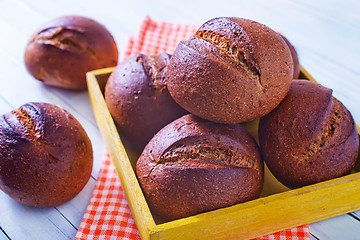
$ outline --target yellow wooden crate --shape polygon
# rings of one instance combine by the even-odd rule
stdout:
[[[354,172],[349,175],[294,190],[290,190],[279,183],[271,174],[268,169],[265,169],[265,179],[264,190],[260,198],[232,206],[173,221],[161,223],[154,219],[143,194],[135,174],[134,168],[138,155],[127,146],[125,138],[120,138],[113,120],[104,100],[103,90],[107,80],[114,68],[108,68],[87,72],[87,81],[90,100],[99,128],[116,169],[140,234],[143,240],[153,239],[249,239],[265,235],[289,228],[321,220],[360,209],[360,172]],[[244,125],[257,138],[257,130],[258,120]],[[302,78],[306,78],[315,82],[315,80],[301,67]]]

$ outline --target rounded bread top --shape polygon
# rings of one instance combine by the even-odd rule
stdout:
[[[268,114],[260,119],[259,128],[259,140],[264,159],[269,168],[276,178],[285,185],[292,188],[298,187],[341,176],[350,172],[356,161],[359,149],[359,139],[355,123],[351,114],[342,103],[332,96],[332,90],[321,85],[307,80],[294,80],[288,94],[278,107]]]
[[[179,43],[170,61],[167,74],[169,92],[176,101],[189,112],[211,121],[225,123],[235,123],[249,121],[266,114],[276,107],[280,101],[284,98],[290,87],[293,73],[293,63],[289,48],[279,34],[262,24],[250,20],[238,18],[215,18],[203,24],[191,39]]]
[[[93,70],[107,67],[116,66],[118,59],[118,53],[117,46],[113,37],[107,29],[101,24],[96,21],[86,17],[78,16],[63,16],[52,20],[42,26],[33,34],[28,43],[25,51],[24,60],[28,71],[38,80],[48,85],[72,89],[86,89],[86,72]]]
[[[1,116],[0,121],[0,186],[2,190],[21,203],[31,206],[40,207],[52,207],[62,204],[71,199],[80,192],[87,182],[91,174],[93,162],[93,152],[91,142],[85,131],[77,120],[69,113],[64,109],[55,105],[46,103],[26,103],[16,110],[12,111]]]
[[[166,80],[164,75],[171,55],[164,53],[154,55],[138,54],[119,64],[111,74],[105,88],[105,99],[111,114],[120,130],[136,148],[142,150],[152,137],[164,126],[187,113],[184,109],[179,106],[171,97],[168,91]]]
[[[241,125],[229,125],[210,122],[189,114],[174,121],[162,129],[149,143],[145,148],[136,165],[136,171],[139,181],[152,211],[159,216],[168,220],[176,219],[254,199],[260,196],[263,184],[263,164],[259,150],[255,141]]]

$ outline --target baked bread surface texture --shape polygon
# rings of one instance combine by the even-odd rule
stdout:
[[[260,119],[259,128],[259,137],[260,147],[267,165],[276,178],[285,185],[291,188],[296,188],[341,176],[350,173],[354,166],[358,155],[359,145],[359,139],[355,123],[351,114],[342,103],[332,96],[332,90],[324,87],[319,84],[306,80],[294,80],[289,93],[277,108],[267,115]]]
[[[177,219],[220,208],[229,206],[257,198],[261,194],[263,183],[263,164],[257,144],[254,140],[241,125],[227,125],[210,122],[190,114],[179,118],[162,129],[149,143],[145,148],[137,163],[136,172],[147,201],[153,213],[167,220]]]
[[[24,57],[25,65],[29,73],[36,79],[47,85],[77,90],[86,89],[86,73],[92,70],[109,67],[116,66],[118,61],[118,52],[116,43],[110,32],[101,24],[89,18],[78,16],[62,16],[51,21],[45,24],[34,33],[27,44]]]
[[[82,189],[88,181],[91,175],[93,160],[93,152],[91,143],[85,131],[77,120],[68,112],[62,108],[48,103],[28,103],[23,105],[18,109],[5,114],[0,117],[0,188],[11,197],[22,204],[37,207],[51,207],[60,205],[68,201],[77,195]]]
[[[300,63],[299,58],[297,52],[295,48],[289,40],[283,35],[281,35],[283,39],[284,39],[290,50],[293,61],[293,79],[299,79],[300,75]]]
[[[176,102],[191,113],[208,120],[221,123],[238,123],[252,120],[268,113],[279,104],[289,90],[293,76],[293,63],[289,48],[279,34],[262,24],[250,20],[239,18],[215,18],[203,24],[197,31],[194,36],[187,40],[179,43],[170,61],[166,75],[168,80],[168,90]]]
[[[170,57],[168,53],[161,53],[157,55],[152,55],[138,54],[119,64],[111,75],[106,85],[105,92],[105,99],[110,112],[114,119],[118,128],[126,137],[138,150],[142,150],[154,135],[163,127],[174,120],[188,113],[188,112],[179,106],[171,97],[168,91],[165,76],[164,77]]]

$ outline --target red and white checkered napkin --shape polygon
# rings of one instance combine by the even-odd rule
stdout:
[[[75,239],[141,239],[123,191],[117,174],[109,155],[105,154],[103,165],[99,173],[91,199],[79,228]],[[130,38],[123,59],[139,53],[154,54],[161,52],[173,53],[179,41],[186,39],[194,33],[199,26],[193,25],[174,24],[161,21],[153,21],[150,17],[146,17],[141,26],[138,36]],[[299,227],[283,231],[260,238],[258,239],[273,240],[310,240],[309,225]]]

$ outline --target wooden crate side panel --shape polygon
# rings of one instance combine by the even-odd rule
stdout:
[[[134,218],[142,239],[149,239],[149,228],[155,226],[154,221],[137,180],[129,159],[123,146],[112,118],[108,110],[100,88],[96,78],[93,73],[89,72],[87,75],[88,86],[91,105],[93,106],[95,117],[109,153],[119,176],[120,180]]]
[[[273,195],[227,208],[214,211],[160,225],[158,225],[158,229],[152,233],[151,239],[248,239],[262,236],[282,230],[340,215],[360,208],[360,173],[356,173],[340,178],[331,180],[299,189]]]

